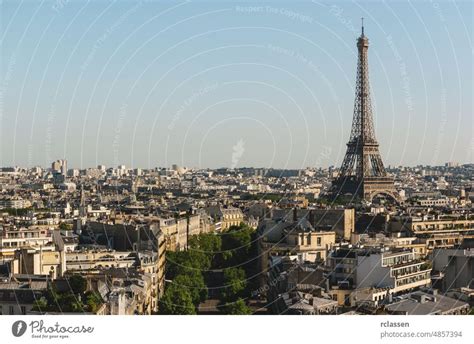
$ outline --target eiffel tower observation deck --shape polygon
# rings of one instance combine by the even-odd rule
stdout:
[[[362,21],[362,32],[357,41],[358,53],[358,58],[355,99],[352,127],[349,141],[347,144],[347,150],[337,178],[333,180],[331,192],[335,198],[342,195],[350,194],[370,202],[376,196],[381,194],[386,195],[397,201],[399,200],[399,195],[394,186],[393,178],[387,175],[379,150],[379,146],[375,136],[373,121],[373,116],[370,93],[368,62],[368,53],[369,41],[364,33],[363,18]]]

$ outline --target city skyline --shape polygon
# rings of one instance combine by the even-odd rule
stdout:
[[[0,317],[3,338],[26,342],[46,339],[53,342],[99,340],[126,342],[148,341],[151,334],[160,341],[221,342],[231,334],[233,340],[290,343],[315,337],[312,331],[300,335],[304,318],[320,341],[409,342],[473,342],[468,315],[474,315],[474,195],[473,2],[463,1],[266,1],[262,2],[125,0],[52,0],[32,1],[0,0]],[[118,330],[118,322],[106,316],[116,315],[141,331]],[[265,326],[283,314],[282,326]],[[321,319],[341,315],[332,325]],[[200,315],[213,316],[216,327]],[[245,331],[234,334],[236,323]]]
[[[80,167],[70,165],[67,158],[63,158],[54,160],[66,160],[68,163],[68,169],[80,170],[97,168],[100,166],[104,166],[108,169],[116,169],[123,165],[127,169],[145,169],[149,170],[158,169],[172,169],[174,165],[191,170],[212,170],[227,169],[231,170],[248,169],[263,169],[286,170],[295,170],[318,169],[326,170],[329,169],[340,169],[340,166],[336,165],[320,166],[304,166],[300,168],[282,168],[276,167],[254,166],[242,166],[234,167],[230,166],[204,167],[206,166],[200,167],[183,165],[179,165],[172,162],[168,166],[161,165],[157,165],[149,167],[139,166],[132,166],[122,163],[115,165],[100,164]],[[425,165],[421,164],[413,165],[387,165],[386,169],[409,168],[430,168],[447,167],[449,164],[451,167],[462,166],[468,166],[474,163],[464,163],[456,161],[447,161],[443,163],[435,165]],[[50,164],[29,166],[15,165],[10,165],[0,166],[0,168],[6,169],[11,168],[30,169],[39,167],[46,170],[51,169],[51,163],[55,162],[53,160]]]
[[[2,45],[1,166],[46,166],[57,157],[66,157],[72,167],[82,168],[104,164],[108,166],[123,164],[134,167],[169,166],[173,163],[201,168],[257,166],[289,169],[341,165],[350,131],[354,94],[356,40],[360,31],[360,17],[364,16],[371,47],[369,54],[375,129],[385,163],[392,166],[439,165],[448,161],[472,163],[472,77],[462,70],[472,70],[471,13],[464,3],[418,4],[286,4],[244,5],[230,2],[201,4],[113,3],[88,4],[58,1],[42,4],[4,2],[2,6],[3,26]],[[19,16],[31,19],[27,27],[18,27]]]

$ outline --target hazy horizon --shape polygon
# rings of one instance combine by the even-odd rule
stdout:
[[[176,165],[179,167],[183,167],[189,170],[207,170],[230,169],[264,169],[287,170],[321,169],[335,168],[339,169],[341,167],[339,165],[317,166],[307,166],[299,168],[272,167],[254,166],[243,166],[233,167],[229,166],[207,167],[206,166],[200,167],[181,165]],[[106,167],[107,169],[112,168],[118,168],[118,166],[124,165],[128,169],[135,169],[137,168],[145,170],[146,169],[172,169],[172,164],[168,166],[153,166],[149,167],[135,166],[128,166],[124,164],[119,163],[118,165],[110,166],[104,164],[100,164],[93,166],[83,166],[85,167],[70,166],[69,161],[68,162],[68,169],[81,169],[96,168],[101,165]],[[405,168],[426,167],[445,167],[444,163],[439,165],[420,165],[422,164],[414,165],[386,165],[385,168],[397,168],[401,167]],[[51,164],[46,166],[42,165],[36,165],[28,167],[19,165],[0,166],[0,168],[30,168],[39,167],[43,169],[51,169]],[[474,163],[466,162],[465,163],[457,161],[447,161],[446,163],[451,162],[457,163],[461,166],[466,165],[470,165],[474,164]]]

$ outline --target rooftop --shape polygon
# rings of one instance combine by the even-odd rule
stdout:
[[[457,309],[465,308],[470,306],[465,302],[441,295],[435,295],[427,293],[421,291],[417,291],[403,296],[403,299],[387,306],[386,307],[387,311],[390,312],[402,313],[408,315],[419,315],[442,314],[448,312],[452,312]]]

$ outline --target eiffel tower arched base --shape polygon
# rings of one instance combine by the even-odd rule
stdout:
[[[334,180],[331,190],[331,193],[334,198],[348,194],[366,201],[371,202],[376,195],[384,195],[388,196],[398,203],[401,201],[398,191],[395,188],[393,178],[389,177],[366,177],[362,179],[359,179],[354,176],[348,177],[340,177]]]
[[[400,202],[400,197],[398,192],[395,188],[393,180],[391,177],[371,177],[363,179],[363,194],[364,194],[363,198],[368,201],[372,201],[374,197],[380,194],[387,195],[391,197],[391,198],[398,203]]]

